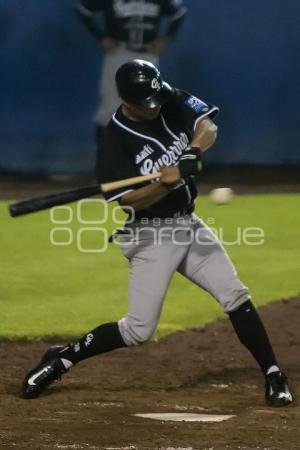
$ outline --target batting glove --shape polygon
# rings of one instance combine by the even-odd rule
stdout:
[[[202,170],[201,151],[198,147],[192,147],[188,146],[185,151],[182,155],[179,160],[178,167],[182,178],[185,178],[192,175],[195,175]]]

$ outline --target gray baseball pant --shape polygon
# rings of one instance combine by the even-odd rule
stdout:
[[[118,322],[121,335],[127,346],[136,345],[149,340],[155,330],[160,317],[164,298],[173,275],[177,271],[201,288],[210,293],[223,307],[226,313],[234,311],[250,298],[247,287],[242,284],[229,257],[213,232],[208,228],[204,222],[193,214],[174,219],[161,219],[159,225],[154,225],[155,219],[144,225],[140,222],[136,222],[126,227],[130,235],[123,235],[120,246],[123,254],[130,262],[129,301],[129,310],[127,315]]]

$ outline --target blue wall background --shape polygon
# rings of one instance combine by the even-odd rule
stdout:
[[[300,123],[300,0],[185,0],[189,13],[177,40],[163,57],[161,64],[163,74],[170,82],[220,106],[218,144],[207,156],[208,163],[234,164],[249,163],[272,165],[300,163],[299,133]],[[79,22],[73,11],[76,0],[0,0],[0,170],[36,173],[81,173],[92,171],[95,156],[92,117],[97,104],[98,78],[100,72],[101,50]]]

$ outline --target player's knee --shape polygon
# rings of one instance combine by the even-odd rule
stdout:
[[[121,335],[123,339],[127,346],[139,345],[146,342],[150,340],[155,330],[156,325],[137,321],[129,317],[125,317],[118,322]]]
[[[220,301],[222,303],[225,313],[229,314],[229,313],[234,311],[238,309],[240,306],[246,302],[251,299],[247,286],[242,285],[241,286],[235,289],[230,290],[226,292],[224,296]]]

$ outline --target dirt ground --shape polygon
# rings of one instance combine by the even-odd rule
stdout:
[[[264,380],[252,359],[240,344],[233,332],[229,320],[224,320],[200,329],[178,332],[157,342],[152,342],[139,347],[122,349],[81,363],[67,374],[61,382],[56,384],[41,399],[27,400],[19,399],[19,389],[23,376],[36,362],[49,346],[48,342],[0,342],[0,449],[77,449],[200,450],[300,450],[300,408],[297,402],[287,408],[270,408],[264,404]],[[300,398],[300,332],[300,297],[261,308],[261,312],[283,369],[287,372],[295,397]],[[182,412],[224,414],[232,414],[236,417],[221,423],[203,423],[165,422],[135,417],[133,413]]]

